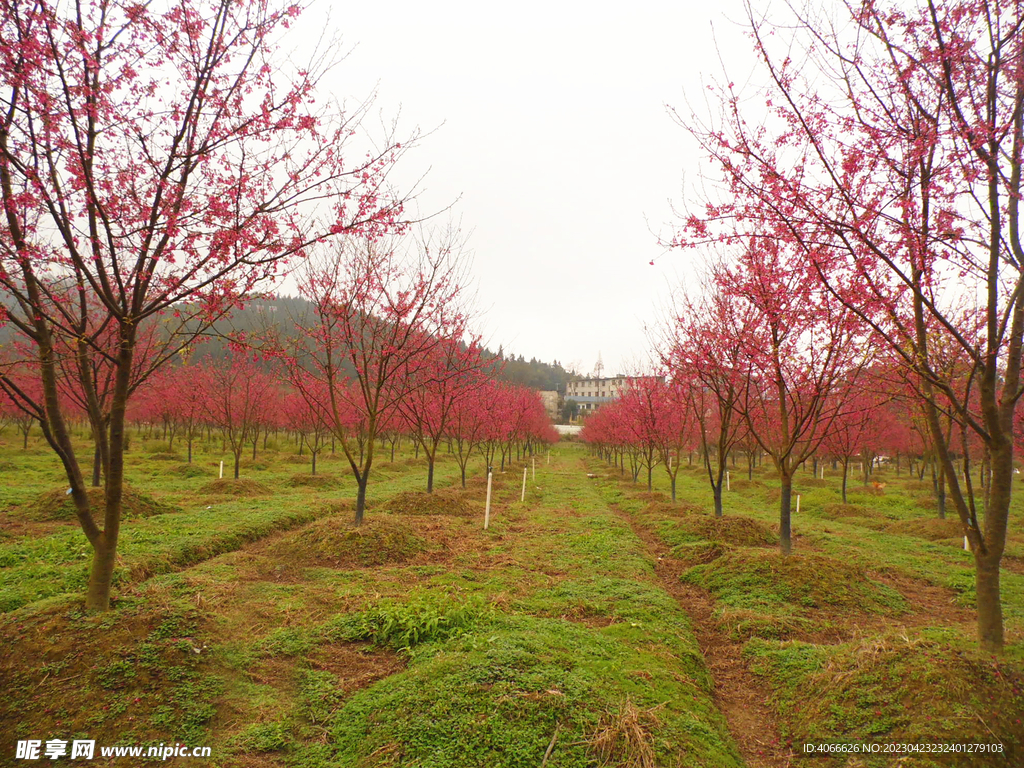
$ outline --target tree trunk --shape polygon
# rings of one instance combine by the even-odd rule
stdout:
[[[1000,568],[1001,552],[989,550],[988,554],[975,553],[976,575],[976,600],[978,616],[978,637],[982,652],[1001,653],[1004,643],[1003,618],[1001,602]]]
[[[717,484],[713,484],[713,492],[715,512],[716,519],[723,517],[722,483],[720,479]]]
[[[784,473],[780,475],[781,486],[780,509],[780,550],[783,555],[789,555],[792,551],[791,526],[792,477]]]
[[[317,454],[316,452],[312,452],[312,457],[311,474],[315,476],[316,474],[316,470]]]
[[[99,488],[101,483],[101,477],[102,455],[99,443],[97,440],[94,448],[92,482],[92,487]]]
[[[356,526],[362,525],[364,518],[366,498],[366,493],[368,481],[368,474],[365,474],[361,477],[357,477],[357,496],[354,522]]]
[[[93,558],[89,576],[86,598],[86,606],[87,610],[106,611],[110,609],[110,595],[113,573],[116,562],[116,548],[108,545],[104,534],[101,539],[93,543]]]
[[[428,454],[428,467],[427,490],[428,494],[433,492],[435,460],[433,454]]]
[[[844,460],[843,463],[842,486],[842,504],[848,504],[847,495],[848,467],[848,460]]]
[[[941,467],[937,470],[934,463],[932,467],[933,490],[936,498],[938,519],[945,519],[946,515],[945,478],[944,472]]]
[[[674,473],[671,477],[671,498],[674,503],[676,500],[676,476]]]
[[[239,479],[240,473],[240,460],[241,450],[234,453],[234,479]]]

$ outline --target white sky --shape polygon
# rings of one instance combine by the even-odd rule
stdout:
[[[378,86],[377,108],[389,116],[400,110],[406,127],[439,128],[408,156],[394,178],[409,184],[429,168],[419,206],[424,213],[440,210],[459,198],[453,213],[469,231],[486,342],[509,352],[591,371],[600,351],[606,376],[630,370],[648,357],[644,324],[656,321],[672,287],[697,267],[697,254],[667,251],[658,245],[657,232],[668,234],[672,219],[671,202],[681,202],[683,185],[697,182],[701,159],[686,133],[666,114],[667,103],[688,114],[684,93],[696,110],[704,113],[702,78],[722,76],[714,33],[734,79],[744,79],[751,69],[750,46],[736,22],[743,17],[740,3],[655,2],[601,3],[523,1],[499,5],[477,0],[397,1],[334,5],[331,22],[352,52],[326,84],[337,97],[363,97]],[[325,8],[313,8],[298,30],[320,21]]]

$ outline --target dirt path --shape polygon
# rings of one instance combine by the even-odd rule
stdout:
[[[714,681],[713,700],[723,715],[746,763],[752,768],[780,768],[792,765],[795,756],[779,735],[778,724],[773,712],[764,702],[771,691],[750,672],[742,657],[742,643],[730,638],[718,628],[713,615],[713,600],[707,591],[679,580],[686,566],[669,555],[669,548],[652,533],[613,505],[613,510],[624,519],[644,542],[655,561],[656,571],[664,589],[675,599],[691,618],[698,643]]]

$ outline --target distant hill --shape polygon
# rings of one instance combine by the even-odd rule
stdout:
[[[229,343],[227,339],[242,336],[258,345],[260,339],[270,334],[284,340],[296,335],[296,327],[305,323],[311,312],[311,305],[305,298],[288,296],[270,296],[250,301],[244,308],[233,311],[231,315],[217,323],[201,344],[193,349],[192,360],[216,360],[225,356]],[[500,364],[499,379],[538,390],[553,390],[564,393],[567,384],[573,377],[558,361],[548,363],[532,358],[528,361],[522,356],[506,355],[500,346],[497,352],[484,349],[484,358]],[[12,328],[0,328],[0,343],[11,340],[14,334]],[[9,303],[11,298],[0,295],[0,303]]]
[[[258,339],[270,330],[286,339],[295,335],[295,326],[303,324],[310,315],[311,307],[310,302],[300,297],[278,296],[253,300],[240,310],[235,310],[230,317],[219,322],[215,327],[213,335],[196,350],[196,359],[216,359],[224,355],[227,344],[226,338],[242,335],[250,339]],[[573,376],[557,362],[548,363],[532,358],[528,361],[521,356],[506,356],[500,346],[496,353],[484,348],[484,358],[500,364],[499,379],[538,390],[553,390],[565,393],[567,383]]]

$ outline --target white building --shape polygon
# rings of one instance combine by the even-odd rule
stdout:
[[[579,404],[580,413],[581,417],[595,410],[601,405],[614,399],[623,391],[629,387],[630,383],[647,377],[629,377],[619,373],[616,377],[602,378],[589,378],[568,382],[565,395],[565,400],[572,400]]]

